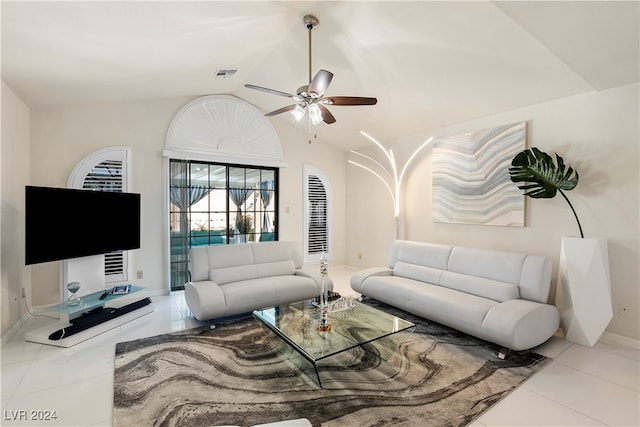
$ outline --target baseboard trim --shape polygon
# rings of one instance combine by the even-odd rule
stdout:
[[[25,312],[19,320],[11,327],[7,333],[3,335],[1,340],[0,347],[4,347],[16,334],[18,331],[26,322],[31,316]]]
[[[599,340],[601,342],[607,344],[620,345],[636,349],[640,349],[640,340],[635,339],[620,335],[611,333],[605,331]]]

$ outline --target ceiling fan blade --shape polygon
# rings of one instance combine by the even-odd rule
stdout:
[[[328,87],[333,77],[333,73],[325,70],[320,70],[315,76],[308,86],[308,92],[309,94],[317,96],[318,98],[322,96]]]
[[[268,93],[282,96],[290,98],[294,98],[294,95],[280,91],[263,87],[250,84],[243,85],[247,88],[253,89],[261,91]]]
[[[320,109],[323,120],[325,123],[330,124],[337,122],[335,118],[332,114],[324,105],[320,104],[318,104],[319,109]]]
[[[373,105],[377,104],[377,98],[364,97],[346,96],[333,96],[324,98],[323,99],[323,103],[330,105],[345,106],[354,105]]]
[[[290,105],[273,111],[265,114],[265,116],[272,116],[290,111],[296,108],[297,104],[293,104],[295,105]]]

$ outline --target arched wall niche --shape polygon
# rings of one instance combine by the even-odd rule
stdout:
[[[282,159],[282,149],[279,137],[275,129],[268,119],[254,106],[244,100],[228,95],[208,95],[196,99],[185,105],[174,117],[168,129],[163,155],[168,158],[183,159],[277,167],[287,166]]]

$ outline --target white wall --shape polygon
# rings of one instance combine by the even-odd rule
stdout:
[[[131,281],[153,293],[167,293],[164,262],[164,197],[163,178],[165,173],[162,154],[167,130],[174,115],[192,98],[181,98],[153,101],[119,103],[40,110],[32,111],[31,181],[33,185],[66,187],[68,177],[74,166],[89,153],[108,146],[127,146],[132,148],[132,192],[142,193],[141,248],[132,252],[132,271],[144,270],[144,279]],[[287,167],[280,171],[280,240],[297,240],[302,246],[302,164],[308,162],[321,169],[328,175],[333,187],[338,215],[333,219],[342,239],[344,234],[344,153],[321,143],[308,144],[305,136],[290,126],[282,125],[276,129],[280,135]],[[59,262],[32,266],[34,306],[59,301]],[[338,243],[334,262],[344,263],[344,244]]]
[[[640,339],[639,223],[640,219],[639,204],[639,85],[633,84],[601,92],[592,92],[504,113],[440,129],[426,129],[420,134],[394,141],[381,141],[393,148],[398,158],[404,158],[430,136],[442,137],[509,123],[528,121],[528,147],[536,146],[549,153],[556,152],[580,173],[580,181],[576,189],[567,193],[578,214],[586,237],[605,236],[608,240],[614,313],[607,331],[635,339]],[[550,256],[554,266],[553,291],[554,295],[561,238],[567,235],[579,235],[576,223],[569,207],[561,197],[541,200],[525,199],[526,227],[518,228],[433,223],[431,212],[431,148],[427,148],[417,159],[409,173],[404,196],[405,205],[401,238],[505,250],[512,250]],[[393,239],[393,214],[388,195],[380,182],[368,172],[350,165],[346,172],[347,192],[347,264],[359,267],[386,265],[387,251]],[[617,313],[620,302],[631,306],[631,314],[625,318]],[[368,150],[370,154],[378,155],[375,150]]]
[[[273,121],[274,124],[282,142],[285,162],[289,166],[281,170],[280,177],[281,196],[280,201],[280,240],[297,240],[302,249],[303,243],[303,165],[311,165],[320,170],[327,176],[333,195],[333,239],[334,243],[332,265],[345,265],[345,244],[344,246],[346,201],[345,190],[345,171],[346,153],[327,144],[312,140],[311,145],[306,131],[297,128],[286,121]]]
[[[1,162],[1,192],[2,198],[1,217],[1,245],[0,260],[1,282],[1,336],[5,337],[8,331],[20,321],[25,311],[21,296],[21,288],[24,287],[29,300],[31,294],[30,269],[24,265],[24,187],[29,184],[29,171],[30,137],[29,128],[30,110],[3,81],[1,92],[2,103]]]

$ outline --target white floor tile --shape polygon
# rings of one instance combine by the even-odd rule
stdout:
[[[554,361],[526,382],[522,387],[605,424],[613,426],[640,426],[639,399],[639,393],[566,366]]]
[[[8,401],[3,409],[3,415],[8,411],[26,411],[27,422],[20,420],[3,419],[2,426],[82,426],[91,425],[111,419],[113,404],[113,374],[108,374],[78,382],[13,398]],[[45,415],[45,411],[55,412],[55,419],[37,419],[34,415]]]
[[[8,364],[21,363],[32,360],[34,359],[41,348],[40,344],[27,342],[24,340],[23,333],[19,336],[13,337],[2,349],[2,353],[1,362],[3,366]]]
[[[2,369],[1,382],[1,395],[3,400],[6,400],[14,396],[16,390],[31,367],[31,360],[25,362],[8,365]]]
[[[541,345],[531,350],[533,351],[550,358],[556,358],[564,352],[573,344],[565,340],[556,336],[552,336],[548,341]]]
[[[640,349],[622,346],[623,345],[618,345],[599,342],[594,346],[595,349],[620,356],[626,358],[640,362]]]
[[[113,375],[114,364],[113,360],[115,341],[106,340],[101,342],[86,341],[70,348],[58,348],[50,353],[50,357],[37,358],[32,362],[29,369],[16,389],[14,396],[20,396],[44,390],[56,388],[65,385],[69,385],[91,379],[97,376]]]
[[[509,395],[503,400],[480,417],[478,421],[484,425],[489,426],[601,426],[605,425],[597,421],[545,397],[539,395],[525,388],[521,387]]]
[[[633,360],[595,348],[591,348],[576,344],[572,346],[555,359],[556,362],[602,379],[636,391],[640,391],[640,362]]]

